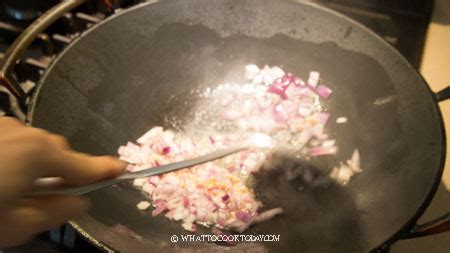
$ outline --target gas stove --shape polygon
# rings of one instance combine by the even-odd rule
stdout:
[[[32,95],[36,84],[45,70],[58,53],[69,44],[82,32],[112,14],[137,3],[142,2],[141,0],[96,0],[94,1],[89,1],[73,11],[66,14],[42,33],[38,35],[36,40],[33,43],[24,53],[14,70],[15,76],[23,90],[29,95]],[[24,30],[37,18],[48,9],[59,2],[58,0],[42,0],[38,1],[24,0],[5,0],[0,3],[0,59],[7,49],[20,34]],[[10,94],[5,87],[0,86],[0,115],[14,116],[24,120],[26,108],[19,108],[17,102]]]
[[[378,34],[401,52],[406,59],[417,69],[420,65],[422,51],[426,33],[432,9],[433,1],[411,0],[393,0],[389,1],[379,0],[318,0],[314,2],[332,9],[360,22]],[[65,14],[62,18],[39,35],[37,39],[25,53],[15,68],[15,75],[21,86],[27,94],[32,95],[38,81],[45,70],[58,53],[83,31],[107,17],[122,9],[144,1],[142,0],[92,0],[73,11]],[[38,1],[26,0],[3,0],[0,4],[0,58],[14,40],[30,23],[51,6],[56,4],[59,0],[42,0]],[[6,252],[97,252],[94,248],[75,233],[71,226],[65,226],[43,234],[31,243]],[[5,88],[0,86],[0,115],[8,115],[24,119],[26,108],[20,108],[15,100]]]

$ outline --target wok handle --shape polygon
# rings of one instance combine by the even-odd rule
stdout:
[[[450,231],[450,213],[448,213],[444,215],[429,222],[419,225],[414,226],[412,230],[405,236],[404,235],[403,239],[407,239],[427,236],[445,232]]]
[[[447,87],[441,90],[436,93],[435,92],[435,97],[437,101],[438,102],[442,102],[442,101],[450,99],[450,86],[447,86]]]
[[[14,77],[12,72],[15,65],[25,50],[35,39],[39,34],[63,15],[85,2],[85,0],[64,0],[49,10],[37,19],[25,30],[21,34],[7,50],[0,62],[0,84],[6,87],[22,104],[26,101],[27,97],[26,93],[22,89],[17,81]]]

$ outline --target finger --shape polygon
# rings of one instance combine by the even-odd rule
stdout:
[[[22,229],[27,231],[30,235],[51,229],[59,226],[71,219],[82,215],[86,213],[90,207],[90,203],[88,199],[82,197],[70,196],[48,196],[46,197],[39,197],[22,200],[18,205],[15,211],[15,215],[19,220],[17,222]]]
[[[66,196],[50,196],[45,197],[22,199],[10,202],[8,206],[2,208],[0,218],[0,245],[1,249],[19,245],[24,243],[40,232],[59,226],[73,218],[81,215],[86,212],[89,207],[89,202],[85,198]]]
[[[64,187],[65,186],[64,181],[62,178],[58,177],[49,177],[47,178],[39,178],[35,180],[32,184],[31,192],[32,191],[43,191],[58,188]]]
[[[24,139],[24,141],[33,141],[37,143],[42,144],[48,147],[53,146],[59,148],[67,149],[70,147],[69,143],[65,137],[51,133],[46,130],[38,128],[28,127],[23,130],[23,132],[21,135],[22,139]]]
[[[69,149],[70,147],[70,145],[66,138],[62,136],[54,134],[49,134],[48,137],[55,145],[61,148],[65,149]]]
[[[40,164],[40,177],[62,177],[65,185],[71,186],[75,186],[87,184],[107,178],[117,177],[125,171],[126,165],[124,162],[109,156],[96,157],[80,153],[72,152],[73,151],[64,150],[56,154],[49,155],[44,164]]]
[[[0,128],[6,129],[8,128],[12,128],[25,127],[24,123],[16,119],[17,118],[2,116],[4,117],[0,117]]]

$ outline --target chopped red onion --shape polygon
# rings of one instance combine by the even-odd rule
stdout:
[[[245,66],[245,73],[246,71],[245,77],[250,80],[255,78],[260,72],[260,71],[259,67],[253,64]]]
[[[304,86],[306,85],[304,81],[298,77],[294,77],[293,82],[295,86]]]
[[[350,168],[346,165],[341,165],[338,172],[336,177],[335,179],[339,182],[343,184],[347,184],[350,179],[354,174],[351,168]]]
[[[152,216],[154,217],[165,211],[167,208],[166,204],[165,202],[160,200],[161,201],[154,201],[153,204],[155,205],[155,209],[152,212]]]
[[[244,211],[238,211],[236,214],[236,218],[244,222],[245,223],[249,223],[251,221],[252,217],[248,212]]]
[[[269,85],[273,83],[273,82],[277,77],[273,75],[273,74],[270,67],[266,65],[260,72],[260,73],[262,77],[262,81],[267,85]]]
[[[169,147],[164,147],[163,150],[163,154],[169,154],[171,152],[171,148]]]
[[[286,96],[290,98],[288,99],[295,99],[295,98],[304,96],[309,92],[311,92],[308,90],[310,89],[305,86],[290,85],[285,91]]]
[[[252,219],[252,224],[257,224],[271,219],[275,216],[283,213],[284,212],[282,208],[274,208],[272,209],[271,209],[261,213]]]
[[[244,85],[224,84],[212,90],[208,88],[205,92],[205,98],[219,107],[213,111],[214,117],[218,115],[232,127],[236,127],[236,132],[247,131],[267,134],[293,144],[303,154],[314,156],[337,154],[338,149],[334,140],[330,140],[325,128],[330,116],[320,102],[332,95],[331,89],[320,83],[320,73],[311,71],[307,83],[303,82],[298,76],[285,72],[277,66],[260,68],[255,65],[249,65],[244,68],[248,83]],[[247,150],[220,160],[195,166],[191,168],[148,178],[136,179],[134,185],[140,188],[152,199],[154,208],[151,215],[156,216],[164,212],[165,217],[181,222],[183,228],[189,231],[196,231],[196,223],[242,232],[251,225],[265,221],[283,212],[282,208],[275,208],[261,213],[262,203],[257,200],[254,191],[245,184],[246,176],[260,171],[265,161],[269,161],[271,154],[261,150]],[[191,136],[164,130],[160,127],[154,127],[137,140],[137,145],[130,142],[118,149],[120,159],[129,162],[128,170],[135,171],[193,158],[219,148],[226,148],[241,140],[238,135],[217,133],[205,133],[206,136]],[[340,167],[335,169],[330,176],[345,184],[353,174],[360,172],[359,153],[356,149],[350,159]],[[291,173],[290,178],[301,176],[307,181],[315,181],[313,174],[299,174]],[[195,112],[200,117],[211,114],[210,111]]]
[[[224,194],[226,195],[222,196],[222,201],[227,202],[230,198],[228,194]]]
[[[227,120],[232,120],[239,119],[241,117],[241,113],[239,111],[233,110],[227,110],[229,111],[224,111],[221,116],[223,116],[221,117]]]
[[[275,79],[267,91],[278,95],[284,99],[287,99],[286,91],[290,85],[290,84],[294,83],[295,77],[290,73],[289,73],[280,78]],[[293,96],[295,96],[295,88],[292,92],[294,93]]]
[[[192,223],[183,223],[182,226],[185,230],[193,232],[197,231],[196,230],[196,225]]]
[[[325,141],[322,143],[322,147],[331,147],[335,145],[336,141],[334,140],[328,140],[326,141]]]
[[[313,71],[311,71],[309,75],[308,82],[309,85],[314,88],[317,87],[317,86],[319,82],[320,76],[319,72]]]
[[[283,77],[285,74],[285,73],[280,67],[274,66],[273,66],[270,71],[271,71],[271,75],[276,79],[277,78]]]
[[[271,84],[267,90],[268,92],[273,93],[278,95],[284,99],[287,99],[287,96],[285,92],[289,85],[289,83],[286,85],[283,80],[284,79],[277,78],[279,79],[275,79],[272,84]]]
[[[145,210],[149,207],[150,207],[151,204],[147,201],[141,201],[137,204],[137,208],[140,210]]]
[[[134,165],[130,164],[128,164],[126,168],[126,172],[127,171],[133,172],[134,170]]]
[[[163,132],[163,128],[161,127],[154,127],[137,140],[137,143],[141,144],[145,144],[149,142],[154,136],[157,136]]]
[[[297,109],[298,105],[294,102],[290,100],[284,100],[278,105],[281,105],[282,106],[284,111],[288,114],[290,118],[293,117],[295,117],[296,112],[297,114]]]
[[[187,197],[183,197],[183,205],[186,209],[187,208],[189,207],[189,203],[190,203],[188,198]]]
[[[330,113],[324,113],[322,112],[317,114],[319,121],[322,125],[326,125],[328,121],[330,115],[328,114]]]
[[[340,124],[345,123],[347,122],[347,118],[345,117],[339,117],[336,119],[336,123]]]
[[[336,146],[323,147],[321,146],[319,147],[315,147],[311,148],[309,154],[312,156],[329,155],[336,154],[338,149],[337,148]]]
[[[284,89],[278,85],[273,85],[269,87],[268,92],[269,92],[279,95],[281,98],[286,99],[287,99],[287,96]]]
[[[347,161],[347,163],[351,169],[352,169],[354,173],[358,173],[362,172],[362,171],[360,167],[360,157],[359,150],[357,149],[355,149],[350,160]]]
[[[317,92],[318,96],[319,94],[322,98],[327,99],[328,99],[332,93],[332,90],[326,86],[324,85],[320,85],[318,86],[317,87],[315,91]]]
[[[288,118],[289,117],[288,113],[285,109],[282,104],[279,104],[274,107],[274,113],[273,111],[274,118],[276,122],[285,122]]]
[[[299,115],[303,117],[306,117],[310,115],[312,111],[312,108],[309,106],[300,106],[298,110]]]
[[[290,73],[289,73],[285,75],[281,78],[281,84],[285,87],[289,86],[294,80],[294,76]]]

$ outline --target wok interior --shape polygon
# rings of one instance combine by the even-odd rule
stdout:
[[[258,184],[258,197],[269,207],[281,206],[286,213],[268,222],[251,227],[245,234],[279,234],[281,242],[238,244],[234,249],[260,249],[284,251],[296,249],[305,252],[359,252],[369,250],[390,237],[408,221],[424,200],[436,175],[431,164],[437,168],[438,160],[427,153],[440,151],[437,120],[437,115],[421,114],[425,119],[413,115],[423,110],[431,112],[432,108],[425,102],[420,110],[414,107],[406,109],[405,105],[426,101],[427,95],[418,78],[411,83],[411,88],[419,91],[414,99],[400,95],[398,87],[404,84],[392,81],[387,69],[380,64],[385,58],[398,57],[393,51],[376,59],[365,54],[341,48],[338,41],[323,35],[328,42],[314,43],[281,33],[268,37],[234,33],[228,22],[221,27],[230,33],[224,37],[200,21],[180,21],[180,13],[200,11],[207,2],[200,0],[184,6],[177,1],[145,6],[111,20],[85,36],[67,50],[47,73],[33,112],[32,124],[67,136],[75,149],[94,154],[115,154],[118,147],[130,140],[134,140],[152,127],[158,125],[169,127],[172,117],[189,123],[197,98],[189,91],[212,87],[230,81],[242,81],[244,65],[251,63],[259,65],[280,65],[285,70],[306,78],[310,70],[320,71],[324,82],[335,91],[326,106],[332,116],[326,130],[337,140],[339,148],[338,160],[348,159],[356,146],[360,150],[363,173],[357,176],[346,186],[332,184],[327,187],[305,187],[301,192],[297,181],[287,182],[279,171],[264,172]],[[187,234],[178,223],[161,216],[152,218],[148,212],[137,211],[136,204],[144,197],[139,191],[126,184],[92,193],[93,207],[89,216],[75,221],[78,226],[95,239],[120,251],[136,251],[158,247],[168,249],[223,249],[219,245],[208,243],[170,243],[170,234]],[[273,10],[290,12],[295,8],[307,18],[323,23],[323,29],[334,29],[342,21],[326,12],[307,5],[280,2]],[[271,6],[270,1],[250,1],[243,3],[232,1],[214,1],[218,7],[234,6],[233,15],[245,15],[248,5],[256,2]],[[175,21],[153,26],[163,15],[173,17]],[[341,116],[348,117],[348,123],[341,125],[335,124],[335,118]],[[250,20],[234,25],[250,27],[256,26]],[[212,234],[207,228],[200,228],[197,233]],[[406,67],[402,70],[414,76],[413,71]],[[275,15],[270,13],[258,12],[252,15]],[[354,33],[365,34],[363,30],[354,29]],[[192,15],[201,19],[202,13]]]

